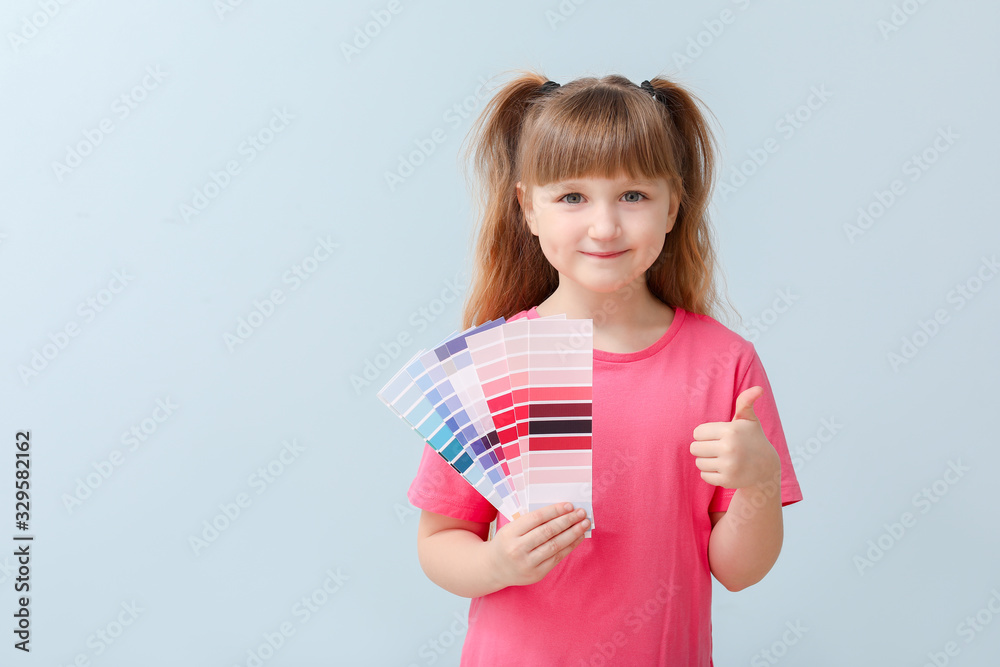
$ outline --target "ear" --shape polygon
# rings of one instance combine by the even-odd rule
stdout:
[[[679,210],[680,198],[679,193],[672,186],[670,189],[670,202],[668,210],[668,219],[666,232],[669,233],[674,227]]]
[[[521,182],[519,180],[516,184],[516,192],[519,204],[524,214],[526,223],[533,235],[538,236],[534,221],[534,217],[531,198],[527,197]]]

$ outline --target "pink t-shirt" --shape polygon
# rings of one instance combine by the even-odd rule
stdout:
[[[755,385],[766,390],[753,405],[765,435],[781,456],[781,505],[802,500],[768,378],[753,345],[712,318],[678,308],[666,333],[649,347],[629,354],[594,350],[593,395],[593,510],[596,523],[593,534],[535,585],[512,586],[471,601],[468,630],[461,657],[461,666],[572,667],[619,665],[712,667],[711,580],[707,549],[711,532],[709,512],[726,510],[735,491],[705,483],[689,450],[695,427],[704,422],[732,420],[737,395]],[[494,507],[482,497],[427,444],[418,471],[407,495],[412,504],[424,510],[470,521],[490,522],[498,515]],[[509,319],[539,317],[534,307]],[[507,523],[501,514],[497,527]]]

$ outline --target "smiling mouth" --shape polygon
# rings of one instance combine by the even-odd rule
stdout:
[[[617,257],[628,251],[626,250],[616,252],[598,253],[583,252],[583,254],[594,257],[601,258],[612,258]]]

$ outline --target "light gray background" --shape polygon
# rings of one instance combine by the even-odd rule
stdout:
[[[221,13],[212,2],[158,3],[13,0],[4,4],[0,53],[0,271],[2,308],[0,396],[0,599],[3,665],[68,665],[81,653],[95,665],[242,665],[284,623],[295,630],[265,665],[458,665],[467,602],[436,587],[423,576],[414,553],[417,515],[404,496],[420,458],[421,442],[376,399],[376,391],[409,356],[458,327],[472,220],[457,154],[472,117],[450,123],[454,104],[480,112],[479,84],[515,67],[537,67],[557,82],[618,71],[637,83],[660,73],[673,75],[703,99],[718,119],[722,183],[770,138],[778,148],[734,193],[716,196],[712,209],[725,284],[743,322],[727,322],[755,343],[772,383],[805,500],[786,509],[784,551],[764,581],[738,594],[714,584],[715,665],[922,665],[954,643],[948,665],[988,665],[1000,650],[1000,605],[999,542],[994,514],[1000,281],[982,261],[998,256],[997,4],[985,2],[590,2],[424,3],[342,3],[246,0]],[[14,436],[22,428],[32,435],[32,653],[12,649]],[[276,288],[285,298],[244,343],[230,350],[224,337]],[[241,169],[200,214],[185,221],[180,209],[233,159]],[[252,502],[197,555],[189,541],[243,493]],[[394,190],[384,177],[436,130],[445,140]],[[844,230],[898,178],[900,195],[853,243]],[[104,120],[114,129],[61,180],[54,166]],[[296,290],[282,276],[316,250],[320,238],[338,246]],[[268,127],[277,108],[293,118],[251,162],[240,144]],[[121,464],[72,510],[65,500],[116,451]],[[374,16],[392,19],[349,59],[341,51]],[[123,603],[142,611],[98,656],[98,631],[114,632]],[[121,435],[144,422],[150,436],[132,450]],[[888,355],[902,353],[905,338],[918,344],[916,355],[894,368]],[[861,571],[856,560],[881,541],[889,550]],[[359,391],[350,382],[370,363],[384,367]],[[18,369],[48,350],[45,368],[24,380]],[[269,463],[282,472],[263,488],[250,477]],[[324,601],[306,620],[294,605],[312,594]],[[284,466],[272,463],[293,438],[302,450]],[[925,153],[936,160],[913,181],[912,156]],[[161,424],[153,420],[158,399],[178,406]],[[946,321],[925,338],[921,328],[940,308]],[[907,512],[914,518],[898,540],[888,529]],[[334,594],[321,592],[329,570],[342,579]],[[790,137],[781,119],[798,112],[803,121]],[[122,119],[120,96],[144,98]],[[937,482],[936,502],[923,504],[916,496]],[[958,308],[956,285],[978,290]],[[102,311],[87,319],[87,299],[103,300]],[[944,482],[950,462],[969,470]],[[112,278],[117,270],[131,276],[123,290]],[[401,335],[409,344],[380,359]],[[72,323],[79,334],[54,344]],[[959,625],[978,613],[985,626]]]

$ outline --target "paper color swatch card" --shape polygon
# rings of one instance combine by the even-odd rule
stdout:
[[[569,319],[562,315],[528,320],[524,318],[507,322],[501,318],[449,336],[431,350],[417,352],[378,393],[378,397],[416,432],[508,520],[555,502],[570,502],[587,510],[593,530],[592,485],[592,319]]]
[[[568,500],[587,509],[588,515],[592,517],[592,388],[593,344],[591,320],[565,320],[561,322],[535,319],[527,321],[529,327],[528,404],[527,455],[531,458],[525,473],[529,512],[552,503]]]

